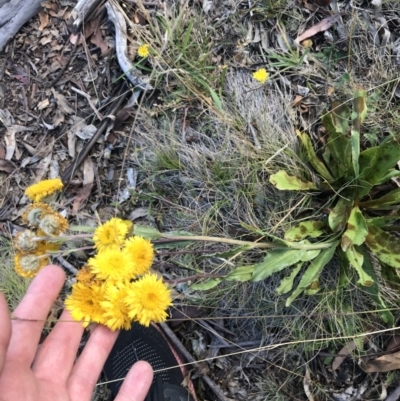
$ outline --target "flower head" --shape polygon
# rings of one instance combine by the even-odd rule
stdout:
[[[63,232],[68,228],[68,221],[58,213],[54,211],[54,213],[45,214],[40,220],[39,227],[46,235],[53,236],[58,235]]]
[[[41,258],[37,256],[39,255],[33,254],[24,255],[18,251],[14,258],[14,266],[15,270],[21,277],[30,278],[35,277],[38,272],[45,266],[49,263],[49,257],[43,257]]]
[[[101,225],[95,230],[93,238],[94,243],[97,250],[102,251],[110,249],[119,250],[122,246],[124,242],[126,236],[130,228],[124,220],[117,218],[111,218],[110,220]]]
[[[15,247],[21,252],[24,253],[28,253],[33,252],[38,249],[39,243],[40,242],[33,240],[37,237],[36,233],[30,230],[24,230],[24,231],[17,233],[14,242]]]
[[[129,317],[136,320],[141,324],[148,327],[151,321],[158,322],[162,322],[166,320],[167,316],[166,309],[172,305],[172,301],[170,291],[162,281],[154,274],[148,274],[138,280],[128,284],[127,295],[125,301],[129,310]]]
[[[124,248],[136,266],[136,275],[142,275],[148,272],[153,262],[154,258],[154,252],[153,247],[150,241],[141,237],[134,236],[136,237],[126,239]]]
[[[140,57],[145,58],[149,56],[149,49],[150,45],[148,44],[144,44],[139,47],[137,53]]]
[[[33,204],[28,207],[22,216],[23,221],[28,224],[35,227],[39,226],[41,217],[45,215],[46,214],[56,213],[57,212],[48,205],[47,204],[38,202]]]
[[[75,321],[82,321],[83,327],[87,327],[92,322],[99,323],[102,319],[104,312],[103,308],[100,306],[104,296],[104,285],[100,284],[95,284],[87,286],[79,281],[72,286],[72,292],[65,301],[65,306]]]
[[[105,282],[105,288],[104,299],[101,303],[102,308],[104,309],[104,313],[100,322],[109,328],[113,331],[121,329],[129,330],[131,326],[131,320],[128,315],[128,309],[125,300],[127,293],[126,285],[122,282],[118,282],[118,284],[110,282]]]
[[[39,202],[43,199],[52,194],[62,189],[63,184],[60,178],[56,178],[54,179],[44,180],[30,186],[25,190],[25,195],[29,197],[33,202]]]
[[[252,74],[253,78],[262,83],[265,83],[267,80],[269,76],[269,74],[266,70],[265,68],[262,68],[257,70]]]
[[[125,279],[128,280],[135,277],[135,265],[134,263],[125,251],[109,249],[98,253],[95,257],[89,259],[88,263],[92,271],[96,276],[97,279],[102,280],[120,281]]]
[[[97,282],[95,274],[91,270],[90,266],[86,265],[77,271],[76,275],[76,279],[77,281],[85,284],[86,285],[90,286],[92,283]]]

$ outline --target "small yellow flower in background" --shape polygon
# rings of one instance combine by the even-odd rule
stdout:
[[[136,267],[134,263],[125,251],[109,249],[99,253],[94,257],[89,259],[88,263],[92,271],[96,276],[97,279],[102,280],[110,280],[116,282],[123,280],[128,280],[135,277],[136,275],[135,271]]]
[[[52,194],[62,189],[63,185],[61,179],[57,178],[55,179],[44,180],[30,186],[25,190],[25,194],[28,198],[34,202],[39,202],[43,199]]]
[[[101,225],[95,230],[93,238],[94,244],[98,251],[102,251],[110,249],[119,250],[123,244],[126,236],[130,228],[127,223],[123,220],[118,218],[112,218],[105,223]]]
[[[131,328],[131,320],[128,315],[128,309],[125,302],[125,298],[127,294],[126,286],[122,281],[116,284],[111,282],[105,282],[105,291],[103,301],[101,301],[101,306],[105,310],[100,323],[106,326],[113,331],[121,329],[128,330]]]
[[[129,317],[137,321],[148,328],[152,320],[157,323],[165,321],[167,317],[166,309],[172,305],[171,293],[164,283],[154,274],[149,274],[142,277],[142,278],[127,285],[127,294],[125,301],[129,311]]]
[[[19,252],[17,252],[14,258],[14,266],[16,273],[22,277],[31,278],[35,277],[38,272],[45,266],[50,263],[48,257],[43,258],[39,258],[40,255],[32,254],[24,255]]]
[[[104,311],[100,304],[104,297],[104,284],[93,284],[89,287],[82,283],[78,282],[72,286],[72,292],[65,301],[65,307],[70,313],[73,319],[77,321],[82,321],[83,327],[87,327],[91,322],[100,323],[102,318]]]
[[[146,44],[142,45],[138,48],[137,53],[140,57],[144,58],[149,56],[149,49],[150,45],[149,44]]]
[[[266,70],[265,68],[262,68],[257,70],[252,74],[253,78],[262,83],[265,83],[267,80],[269,76],[269,74]]]
[[[150,241],[141,237],[136,236],[128,239],[125,242],[124,248],[127,253],[136,266],[135,271],[136,275],[142,275],[148,272],[153,262],[154,258],[154,251],[153,246]]]

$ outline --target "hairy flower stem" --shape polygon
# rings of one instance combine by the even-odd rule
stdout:
[[[175,286],[176,284],[190,281],[199,279],[216,278],[222,278],[226,276],[225,274],[197,274],[199,275],[195,275],[174,280],[169,280],[167,281],[170,285]]]
[[[74,234],[76,235],[64,236],[45,236],[35,237],[31,239],[34,241],[61,241],[76,240],[81,239],[92,238],[94,234]]]
[[[249,249],[256,248],[267,249],[286,248],[288,247],[294,249],[310,250],[323,249],[329,248],[338,244],[338,241],[332,242],[323,243],[315,244],[302,244],[291,242],[287,242],[287,246],[280,244],[276,243],[256,242],[236,240],[227,238],[214,237],[206,236],[179,236],[164,234],[162,234],[164,238],[174,241],[203,241],[225,243],[235,245],[239,245],[248,246]]]

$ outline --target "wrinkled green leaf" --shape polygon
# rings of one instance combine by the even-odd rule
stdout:
[[[252,281],[261,281],[275,273],[280,271],[287,267],[299,262],[304,255],[306,251],[304,250],[295,250],[288,248],[286,249],[276,249],[269,251],[267,255],[261,263],[254,266],[254,271]]]
[[[295,176],[291,176],[284,171],[285,170],[280,170],[279,172],[270,176],[269,180],[271,183],[273,185],[280,190],[292,190],[299,191],[317,189],[317,185],[312,182],[303,181]]]
[[[370,276],[363,270],[364,256],[356,251],[353,245],[351,245],[347,250],[345,253],[346,256],[349,261],[351,266],[356,270],[359,277],[358,283],[363,286],[364,286],[368,287],[372,285],[374,281],[371,276]]]
[[[378,227],[381,227],[391,225],[395,223],[396,221],[400,219],[400,217],[398,216],[385,216],[381,217],[378,217],[366,219],[367,226],[368,225],[374,226]]]
[[[306,221],[298,224],[292,227],[285,232],[284,239],[288,241],[300,241],[307,237],[315,238],[322,235],[324,233],[322,229],[324,223],[320,221]]]
[[[286,307],[290,306],[293,301],[306,289],[318,278],[322,270],[326,265],[332,258],[335,252],[336,246],[332,246],[331,248],[324,249],[315,259],[311,261],[309,265],[303,275],[298,286],[289,297],[286,302]]]
[[[151,240],[155,240],[160,239],[163,235],[156,229],[152,227],[139,225],[135,224],[133,229],[134,235],[135,235]]]
[[[367,115],[366,94],[365,90],[357,90],[355,94],[353,102],[352,123],[351,137],[352,157],[353,168],[356,178],[359,174],[359,167],[360,145],[360,141],[361,125]]]
[[[347,221],[349,217],[353,204],[353,199],[349,199],[341,196],[335,206],[330,213],[328,218],[329,226],[332,230],[334,232],[340,231],[344,229]]]
[[[350,110],[346,105],[338,102],[333,102],[331,111],[326,114],[322,117],[322,122],[328,133],[326,146],[325,147],[326,150],[323,155],[326,164],[332,172],[335,170],[334,177],[339,178],[348,175],[348,171],[352,168],[352,161],[351,144],[350,139],[346,137],[350,115]]]
[[[361,153],[360,157],[363,161],[362,164],[363,166],[367,160],[369,164],[361,171],[360,178],[365,180],[374,185],[382,181],[383,177],[386,177],[390,171],[396,164],[399,159],[400,161],[400,146],[394,138],[389,140],[385,141],[380,145],[369,149]]]
[[[347,229],[344,233],[342,237],[341,244],[343,251],[347,251],[351,244],[360,245],[364,242],[367,235],[368,231],[367,225],[364,217],[358,206],[355,206],[351,211],[347,224]]]
[[[370,276],[371,276],[374,282],[371,286],[365,288],[365,290],[370,296],[375,303],[381,309],[386,309],[387,307],[384,301],[381,296],[379,289],[377,276],[374,268],[369,254],[365,246],[361,245],[363,246],[355,247],[358,252],[363,255],[364,259],[363,267],[365,272]],[[394,324],[394,317],[390,311],[381,311],[380,314],[381,317],[384,322],[393,326]]]
[[[365,208],[371,209],[378,208],[386,206],[394,205],[398,203],[400,203],[400,188],[398,188],[388,193],[380,198],[368,201],[362,202],[359,203],[360,207]]]
[[[297,133],[300,139],[303,146],[304,152],[308,161],[315,170],[319,174],[325,179],[329,182],[335,180],[331,174],[328,169],[325,165],[323,161],[320,160],[316,154],[311,140],[309,136],[305,133]]]
[[[200,290],[205,291],[213,288],[217,286],[221,281],[221,279],[217,278],[215,279],[211,279],[206,281],[202,283],[197,283],[190,286],[191,289],[196,290]]]
[[[301,269],[303,265],[303,263],[298,263],[291,271],[289,275],[290,276],[285,277],[281,280],[280,284],[277,288],[277,293],[280,294],[284,294],[292,290],[294,280]]]
[[[368,234],[365,242],[369,249],[376,255],[378,259],[387,264],[391,266],[396,268],[400,268],[400,239],[391,234],[390,234],[375,226],[368,226]]]
[[[242,266],[235,269],[228,274],[225,278],[225,280],[233,280],[243,282],[251,280],[254,270],[254,266]]]

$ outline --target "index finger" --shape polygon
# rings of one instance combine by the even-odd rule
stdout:
[[[1,375],[4,364],[7,351],[10,339],[11,333],[11,326],[10,315],[7,303],[3,295],[0,292],[0,320],[2,323],[2,330],[0,330],[0,375]]]
[[[53,265],[49,265],[42,269],[34,279],[29,287],[27,292],[18,306],[13,313],[14,320],[12,322],[12,335],[8,350],[7,359],[20,362],[30,366],[34,359],[42,330],[49,311],[52,305],[59,293],[65,281],[65,274],[60,267]]]

